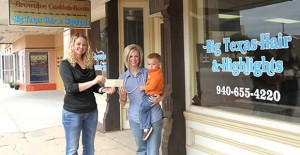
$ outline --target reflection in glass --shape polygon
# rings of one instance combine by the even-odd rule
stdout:
[[[143,9],[141,8],[124,8],[124,13],[123,11],[124,17],[124,45],[125,47],[130,44],[137,44],[143,48],[144,44],[143,40],[144,40],[143,20]]]

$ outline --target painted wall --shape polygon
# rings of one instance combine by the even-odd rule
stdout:
[[[15,52],[19,52],[19,55],[23,55],[25,60],[26,61],[18,61],[20,62],[19,66],[21,66],[19,72],[22,77],[24,73],[25,80],[24,78],[24,83],[21,83],[21,85],[20,89],[26,91],[50,90],[55,90],[56,88],[56,74],[57,76],[56,69],[56,61],[55,40],[55,36],[53,35],[26,35],[28,36],[24,36],[13,43],[13,51]],[[48,57],[49,83],[30,84],[30,73],[29,54],[31,52],[48,52]],[[59,42],[58,45],[60,45]]]
[[[59,73],[59,66],[60,62],[63,58],[64,50],[63,37],[63,33],[59,33],[54,36],[54,41],[56,56],[55,64],[56,80],[56,89],[59,90],[63,91],[64,89],[63,83],[61,77]]]
[[[25,38],[25,44],[26,48],[54,48],[54,35],[26,35]]]
[[[22,37],[14,42],[12,45],[12,51],[15,52],[19,51],[25,48],[26,47],[25,44],[26,44],[25,40],[25,36]]]

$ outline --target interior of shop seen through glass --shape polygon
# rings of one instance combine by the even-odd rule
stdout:
[[[191,84],[193,88],[192,95],[192,104],[195,105],[209,107],[246,114],[288,121],[292,120],[300,124],[300,97],[299,93],[300,75],[300,18],[299,14],[300,0],[271,0],[267,1],[263,0],[244,1],[234,0],[190,0],[188,9],[189,23],[189,39],[191,42],[189,47],[190,51],[189,56],[192,61],[191,73],[194,73],[191,80]]]

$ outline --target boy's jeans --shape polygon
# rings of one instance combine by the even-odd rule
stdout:
[[[94,111],[87,113],[75,113],[64,110],[63,109],[62,115],[62,122],[64,127],[66,140],[66,155],[75,155],[79,154],[77,152],[79,145],[80,132],[82,131],[82,139],[83,151],[83,155],[94,155],[94,142],[95,136],[98,120],[98,111],[96,108]]]
[[[140,112],[139,110],[140,116],[139,114],[140,118],[140,128],[143,129],[147,129],[151,127],[151,106],[152,102],[149,101],[150,95],[144,95],[143,98],[140,108]]]

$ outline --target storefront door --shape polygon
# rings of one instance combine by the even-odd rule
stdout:
[[[145,18],[146,13],[145,11],[147,7],[147,1],[131,2],[133,1],[124,1],[120,2],[121,9],[119,12],[119,17],[120,22],[119,22],[120,38],[120,56],[124,55],[123,54],[123,50],[127,45],[132,44],[138,44],[143,49],[144,53],[144,54],[148,53],[149,39],[147,39],[147,29],[145,29],[145,22],[147,22]],[[124,129],[129,129],[128,111],[129,103],[129,101],[121,110],[121,128]],[[119,73],[123,73],[126,69],[123,62],[120,63],[121,67],[121,72]]]

